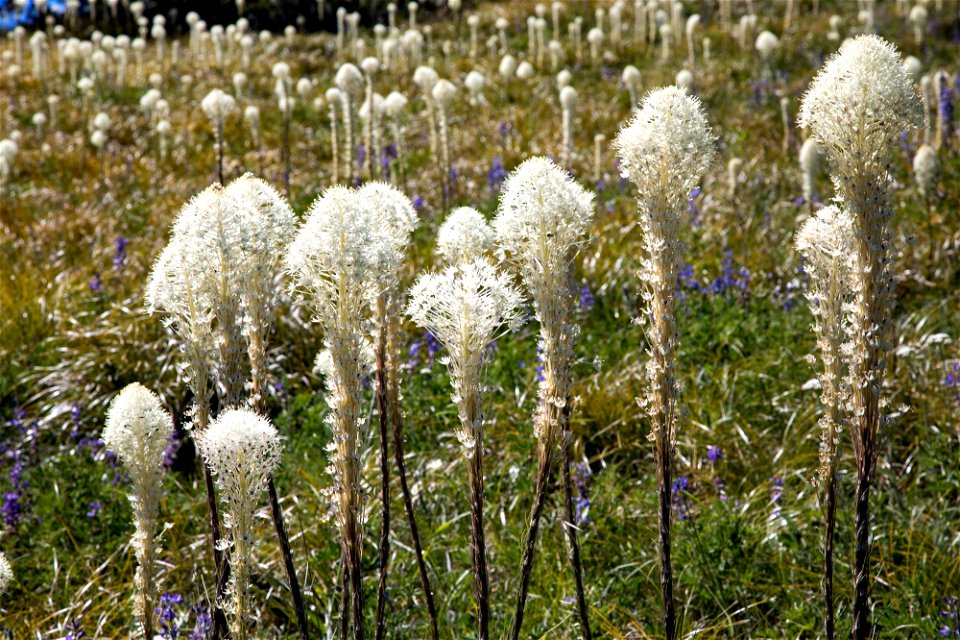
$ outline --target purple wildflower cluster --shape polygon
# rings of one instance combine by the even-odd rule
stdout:
[[[721,266],[721,273],[715,277],[703,283],[698,280],[692,265],[682,265],[678,277],[678,292],[681,300],[685,300],[687,291],[700,292],[703,296],[711,295],[728,297],[734,295],[741,299],[745,297],[750,284],[751,274],[750,270],[743,266],[737,267],[734,263],[732,251],[726,249]]]
[[[406,364],[407,370],[414,370],[421,367],[425,369],[429,369],[435,361],[436,354],[440,351],[441,345],[435,336],[429,331],[425,331],[422,337],[415,340],[408,348],[408,359]]]
[[[955,596],[946,596],[941,599],[944,607],[940,612],[941,617],[945,623],[939,632],[942,637],[947,637],[960,638],[960,602]]]
[[[684,521],[692,518],[692,504],[689,477],[680,475],[673,481],[671,489],[671,501],[675,509],[678,520]]]
[[[161,635],[164,640],[175,640],[179,637],[180,629],[178,623],[178,613],[176,607],[182,604],[183,599],[180,594],[166,592],[161,595],[159,605],[155,610],[158,617]]]
[[[15,532],[27,514],[30,506],[30,484],[25,472],[29,466],[29,454],[36,446],[38,432],[36,423],[27,423],[26,412],[18,406],[8,422],[13,439],[6,439],[0,442],[3,469],[9,463],[10,467],[7,476],[11,487],[2,493],[2,507],[0,507],[4,526],[9,532]]]
[[[592,310],[595,305],[595,297],[586,281],[583,281],[579,290],[579,311],[586,312]]]
[[[955,361],[949,366],[948,371],[943,380],[943,386],[947,388],[952,394],[955,401],[960,402],[960,361]]]
[[[114,268],[119,271],[122,272],[126,264],[127,256],[127,247],[130,241],[123,236],[118,236],[115,241],[115,251],[113,261]]]
[[[487,184],[490,189],[491,195],[496,195],[501,190],[502,186],[506,179],[508,174],[504,166],[500,156],[495,156],[492,161],[491,167],[487,176]]]

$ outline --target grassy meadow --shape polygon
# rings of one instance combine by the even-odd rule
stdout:
[[[816,202],[804,202],[798,153],[806,134],[794,123],[802,95],[822,63],[841,44],[828,36],[831,15],[842,16],[841,37],[861,32],[855,2],[797,0],[790,26],[784,31],[784,2],[753,2],[757,22],[743,48],[712,2],[682,2],[684,15],[701,14],[693,68],[682,36],[669,52],[634,38],[632,2],[623,8],[624,34],[618,47],[607,38],[594,62],[585,37],[603,3],[570,0],[562,13],[564,56],[555,69],[548,53],[529,79],[501,79],[496,17],[507,18],[507,48],[521,62],[529,59],[526,17],[535,11],[533,2],[468,2],[459,18],[448,9],[422,13],[419,28],[429,27],[422,61],[458,86],[449,113],[452,170],[448,180],[429,147],[429,119],[412,68],[397,62],[373,78],[377,93],[399,91],[409,99],[399,150],[379,171],[412,199],[420,218],[403,281],[435,266],[434,236],[448,209],[469,205],[492,217],[507,173],[530,155],[561,156],[561,113],[555,72],[567,68],[579,97],[574,114],[572,176],[597,196],[594,222],[575,262],[580,301],[572,428],[581,551],[594,636],[619,640],[663,637],[657,542],[657,499],[649,420],[635,400],[645,387],[646,338],[635,320],[644,314],[634,185],[621,178],[611,142],[632,111],[621,73],[629,63],[641,70],[640,96],[688,69],[716,140],[717,160],[689,197],[683,270],[677,284],[681,409],[673,498],[673,560],[680,638],[820,638],[823,516],[818,499],[820,397],[806,273],[793,241],[800,223],[833,194],[826,161],[816,175]],[[182,204],[218,179],[214,133],[199,101],[216,86],[233,95],[232,75],[241,69],[249,80],[224,128],[224,180],[252,171],[283,191],[282,116],[273,93],[272,65],[282,60],[312,88],[295,99],[290,134],[289,202],[299,217],[332,181],[330,113],[323,98],[342,60],[359,63],[354,51],[338,55],[335,34],[298,32],[255,41],[250,65],[243,68],[238,45],[228,47],[220,68],[209,43],[201,59],[171,24],[162,62],[149,40],[139,71],[131,54],[122,87],[109,69],[86,96],[58,65],[53,34],[45,78],[32,75],[28,44],[23,65],[14,75],[14,38],[1,39],[0,140],[19,132],[18,150],[0,193],[0,546],[15,575],[0,602],[0,628],[11,638],[134,638],[132,526],[124,471],[100,441],[106,407],[119,390],[136,380],[157,392],[174,417],[161,510],[159,591],[166,593],[164,638],[206,638],[202,623],[215,591],[203,474],[184,424],[192,400],[178,367],[179,345],[159,317],[145,310],[144,285]],[[892,171],[897,186],[893,238],[897,301],[884,393],[890,423],[884,427],[873,495],[872,599],[877,638],[960,637],[960,533],[960,126],[952,117],[960,86],[949,81],[950,107],[934,193],[921,197],[911,165],[923,131],[904,135]],[[306,306],[287,296],[270,337],[267,413],[285,440],[278,485],[313,638],[337,638],[342,567],[330,489],[327,410],[322,382],[312,365],[323,339]],[[405,321],[403,394],[407,465],[444,639],[475,636],[466,473],[443,353],[433,337]],[[537,461],[531,419],[538,398],[537,323],[528,304],[529,323],[497,340],[486,370],[485,501],[493,637],[501,638],[510,625]],[[563,508],[559,489],[547,501],[522,637],[578,639],[573,583],[561,528]],[[922,44],[894,1],[877,1],[874,31],[921,61],[923,74],[957,73],[960,7],[931,1]],[[397,640],[428,638],[427,620],[403,504],[393,489],[386,637]],[[257,521],[263,533],[252,578],[256,638],[294,638],[295,618],[265,500]],[[849,636],[853,593],[854,465],[848,432],[840,444],[836,562],[838,636]],[[376,597],[380,497],[378,439],[371,381],[366,398],[362,456],[366,521],[363,558],[368,624]],[[153,75],[169,109],[167,150],[140,103]],[[472,106],[463,79],[473,69],[485,75],[484,103]],[[109,138],[100,150],[90,143],[91,121],[100,111],[110,118]],[[752,44],[763,29],[776,33],[780,44],[765,63]],[[241,111],[250,104],[260,107],[260,148],[254,145]],[[583,53],[578,61],[564,25],[583,17]],[[471,58],[467,15],[480,15],[478,52]],[[51,95],[59,96],[56,118],[38,127],[33,114],[48,113]],[[377,55],[372,23],[364,25],[365,55]],[[732,190],[728,162],[742,159]],[[734,25],[748,5],[734,2]],[[710,37],[710,59],[704,59],[702,36]]]

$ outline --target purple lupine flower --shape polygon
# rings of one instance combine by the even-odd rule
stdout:
[[[366,157],[366,149],[363,144],[359,144],[356,151],[357,161],[358,165],[362,167],[364,164]]]
[[[579,309],[582,311],[590,311],[595,305],[595,297],[588,284],[583,281],[579,290]]]
[[[771,481],[772,486],[770,494],[772,503],[778,504],[781,499],[783,491],[782,489],[784,484],[783,479],[778,476],[774,476]]]
[[[415,369],[420,364],[420,359],[419,355],[422,347],[422,341],[418,339],[411,343],[408,349],[408,359],[406,365],[407,368],[411,370]]]
[[[100,501],[90,501],[88,504],[88,510],[86,514],[86,518],[94,518],[98,517],[102,509],[102,505]]]
[[[492,194],[496,194],[501,188],[507,177],[507,172],[503,164],[500,156],[495,156],[493,159],[490,170],[488,171],[487,182]]]
[[[587,484],[592,472],[588,464],[579,463],[574,466],[574,480],[576,485],[577,493],[574,498],[575,516],[575,523],[579,526],[590,524],[592,522],[589,517],[589,509],[592,502],[589,497],[588,488]]]
[[[418,211],[422,210],[426,204],[425,199],[421,196],[418,195],[413,197],[412,203],[413,207]]]
[[[115,241],[115,252],[113,260],[114,268],[121,272],[124,268],[126,263],[127,255],[126,249],[130,242],[123,236],[118,236]]]
[[[182,604],[183,600],[181,595],[174,593],[165,592],[160,596],[159,606],[156,607],[155,612],[158,616],[162,638],[166,640],[176,640],[179,636],[178,614],[176,610],[176,606]]]
[[[573,605],[575,602],[575,598],[572,596],[567,595],[569,596],[564,596],[561,600],[561,604],[566,605]]]
[[[720,446],[713,445],[708,447],[707,454],[708,459],[713,463],[718,462],[723,459],[723,454]]]
[[[66,627],[67,634],[63,640],[80,640],[86,636],[86,635],[82,628],[80,619],[72,618]]]
[[[713,481],[714,487],[718,494],[718,498],[722,501],[726,501],[728,497],[727,496],[725,491],[726,487],[725,481],[721,477],[716,477]]]
[[[207,640],[212,632],[212,618],[209,612],[209,608],[204,602],[199,602],[191,607],[191,611],[195,616],[195,625],[189,636],[189,640]]]
[[[536,379],[535,377],[537,383],[543,382],[545,380],[544,373],[544,362],[542,345],[538,343],[537,348],[537,352],[536,359],[537,365],[535,369]]]
[[[695,187],[688,195],[688,205],[691,216],[691,225],[697,227],[702,225],[701,215],[701,211],[697,204],[697,200],[702,193],[701,187]]]
[[[688,477],[683,476],[679,476],[672,482],[671,493],[671,501],[677,509],[677,516],[679,520],[686,520],[691,517],[690,506],[690,493],[689,489],[690,485]]]
[[[506,144],[506,142],[510,132],[510,126],[505,122],[501,122],[498,126],[498,132],[500,136],[501,140],[501,144]]]
[[[104,286],[102,282],[100,272],[96,271],[93,276],[89,283],[89,288],[91,292],[96,293],[102,293],[104,290]]]

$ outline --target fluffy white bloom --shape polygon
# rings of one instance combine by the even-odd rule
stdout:
[[[913,160],[913,168],[916,182],[922,196],[926,198],[933,194],[938,167],[937,153],[931,145],[924,144],[919,147]]]
[[[541,448],[541,455],[549,455],[559,427],[561,409],[569,399],[578,329],[575,320],[578,299],[572,277],[572,262],[594,214],[594,197],[570,177],[568,173],[546,158],[534,157],[523,162],[506,180],[498,211],[493,223],[501,255],[510,259],[519,271],[527,291],[533,299],[536,316],[541,325],[539,345],[545,362],[544,375],[538,390],[538,405],[534,420],[535,433]]]
[[[129,497],[133,511],[134,528],[133,545],[138,562],[136,577],[137,593],[135,611],[147,635],[151,635],[153,611],[157,600],[156,537],[162,488],[164,452],[173,426],[171,417],[162,407],[156,395],[138,383],[133,383],[124,388],[112,401],[107,412],[106,423],[102,436],[107,449],[116,453],[131,480]]]
[[[336,303],[332,296],[345,296],[355,291],[363,295],[363,285],[369,280],[373,266],[369,250],[375,243],[369,211],[362,206],[354,190],[337,186],[326,190],[311,206],[306,215],[306,219],[288,249],[285,263],[287,269],[293,276],[298,288],[311,297],[320,309]]]
[[[763,31],[756,37],[755,46],[756,49],[764,60],[769,60],[773,53],[779,47],[779,40],[776,35],[769,31]]]
[[[688,194],[711,164],[714,154],[713,138],[701,106],[699,99],[676,87],[667,87],[653,91],[646,95],[628,123],[619,133],[614,143],[622,161],[622,173],[639,187],[641,200],[647,199],[651,208],[674,210],[686,204]]]
[[[449,81],[445,79],[441,79],[435,83],[431,91],[432,98],[442,105],[446,105],[450,103],[456,94],[456,87]]]
[[[447,264],[451,265],[468,262],[487,254],[493,245],[494,237],[494,231],[484,216],[478,211],[470,207],[459,207],[451,211],[438,230],[437,237],[437,250]]]
[[[420,66],[415,69],[413,76],[413,82],[420,87],[424,94],[429,96],[434,86],[439,80],[439,75],[433,68],[425,66]]]
[[[418,221],[417,214],[408,197],[390,184],[375,181],[367,183],[357,191],[357,195],[371,222],[374,242],[366,248],[370,255],[371,269],[371,282],[374,286],[370,292],[373,297],[385,290],[395,286],[410,240],[411,235]]]
[[[523,270],[533,273],[555,268],[565,271],[594,214],[594,196],[574,181],[567,173],[546,157],[534,157],[523,162],[510,174],[505,182],[498,211],[493,225],[501,251],[519,263],[526,265]]]
[[[261,495],[267,487],[268,478],[279,466],[282,450],[281,438],[269,420],[249,410],[231,409],[220,414],[203,433],[196,435],[197,443],[221,490],[223,502],[232,510],[245,506],[252,516]],[[234,511],[228,523],[239,515]]]
[[[226,118],[234,112],[236,105],[235,99],[232,96],[217,88],[212,90],[205,96],[201,102],[201,107],[215,128],[219,129],[223,124]]]
[[[423,274],[417,280],[411,292],[407,313],[417,325],[430,331],[447,350],[447,362],[461,421],[461,429],[458,435],[467,455],[471,454],[482,434],[483,419],[479,410],[485,350],[502,329],[518,327],[522,320],[518,308],[522,301],[521,293],[511,284],[508,276],[499,271],[485,259],[481,258],[471,262],[450,266],[438,273]]]
[[[532,64],[527,61],[522,61],[516,69],[516,77],[522,80],[528,80],[533,78],[536,74],[536,72]]]
[[[680,267],[683,244],[680,239],[680,229],[689,193],[711,162],[714,154],[713,140],[699,101],[679,88],[669,87],[653,91],[644,98],[628,125],[621,130],[614,143],[620,155],[624,176],[636,184],[640,227],[643,232],[641,265],[639,276],[645,286],[644,298],[647,304],[650,321],[645,325],[651,353],[646,365],[649,384],[642,404],[651,418],[653,439],[659,456],[667,455],[675,442],[676,424],[676,405],[675,358],[677,338],[673,313],[675,288]]]
[[[845,42],[837,53],[828,60],[811,84],[802,101],[798,119],[801,126],[810,129],[823,150],[834,159],[850,154],[861,155],[865,159],[883,151],[904,130],[916,128],[922,125],[922,104],[894,46],[876,35],[864,35]]]
[[[108,409],[105,427],[102,436],[107,449],[116,453],[120,461],[131,474],[131,478],[135,480],[135,489],[147,487],[140,480],[149,481],[151,490],[159,490],[159,480],[162,476],[162,466],[164,454],[172,428],[172,418],[162,407],[156,395],[139,383],[132,383],[123,389],[113,400]]]
[[[13,574],[12,569],[7,559],[4,554],[0,551],[0,594],[5,593],[13,579]]]
[[[517,70],[517,60],[510,54],[503,56],[498,67],[498,72],[505,81],[508,81],[513,78]]]
[[[402,118],[406,111],[408,100],[403,94],[393,90],[385,99],[384,104],[384,110],[388,117],[394,120],[398,120]]]

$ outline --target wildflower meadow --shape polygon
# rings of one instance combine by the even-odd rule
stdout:
[[[960,114],[960,0],[422,0],[297,0],[188,3],[162,0],[0,0],[0,636],[11,639],[585,640],[960,638]]]

